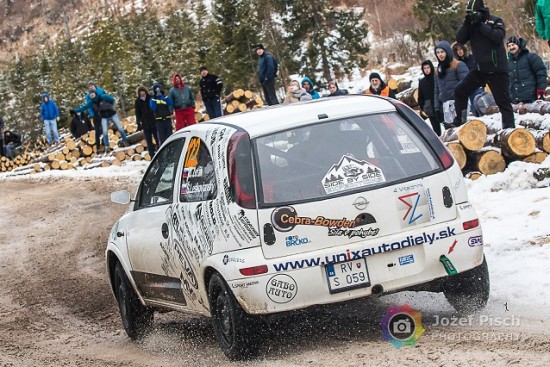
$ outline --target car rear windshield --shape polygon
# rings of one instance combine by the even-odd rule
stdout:
[[[381,187],[427,175],[441,169],[439,163],[425,141],[396,113],[383,113],[323,122],[280,132],[254,139],[256,167],[258,174],[259,202],[260,206],[273,206],[291,202],[303,202],[323,199]]]

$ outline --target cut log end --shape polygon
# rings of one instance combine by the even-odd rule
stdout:
[[[450,143],[446,143],[447,148],[449,149],[457,162],[460,168],[463,169],[465,166],[467,161],[467,157],[463,147],[459,142],[448,142]]]
[[[487,136],[487,128],[485,124],[480,120],[470,120],[459,128],[457,132],[458,139],[467,150],[472,151],[480,150],[484,146]]]

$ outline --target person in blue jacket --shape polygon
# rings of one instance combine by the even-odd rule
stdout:
[[[258,43],[255,47],[256,52],[259,57],[258,62],[258,78],[263,90],[265,99],[269,106],[279,104],[279,101],[276,94],[276,78],[278,70],[276,59],[270,53],[266,52],[264,46]]]
[[[95,134],[95,140],[96,150],[99,150],[100,146],[100,137],[102,133],[101,120],[101,116],[98,114],[94,114],[93,108],[89,107],[88,110],[88,116],[93,122]],[[85,96],[85,103],[90,103],[91,99],[89,91],[92,90],[98,95],[104,94],[106,92],[94,83],[91,80],[88,84],[88,92]]]
[[[312,99],[319,99],[320,97],[319,93],[314,89],[315,85],[314,84],[310,78],[306,76],[306,77],[303,78],[301,83],[302,87],[303,88],[311,95]]]
[[[110,150],[108,132],[108,122],[110,119],[114,123],[122,138],[123,145],[128,147],[127,138],[124,129],[116,112],[115,103],[115,99],[110,95],[105,93],[98,95],[95,89],[90,88],[89,91],[90,101],[82,106],[74,109],[75,112],[78,113],[90,108],[93,108],[94,115],[99,115],[101,118],[101,123],[103,134],[103,142],[105,147],[105,151],[107,154]]]
[[[55,144],[59,144],[59,134],[57,128],[57,123],[60,117],[59,110],[55,102],[51,100],[49,94],[46,92],[41,95],[42,101],[40,112],[41,119],[42,119],[44,124],[47,143],[51,146],[55,139]]]

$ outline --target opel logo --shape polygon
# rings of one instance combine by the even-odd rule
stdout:
[[[366,209],[369,203],[364,197],[360,196],[353,202],[353,206],[358,210],[362,210]]]

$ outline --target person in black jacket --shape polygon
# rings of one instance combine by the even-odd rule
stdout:
[[[470,41],[473,54],[477,62],[477,69],[471,70],[464,80],[458,85],[455,91],[455,107],[457,115],[452,124],[447,124],[446,128],[462,125],[466,120],[468,96],[477,89],[488,83],[502,116],[502,128],[515,128],[513,111],[509,91],[509,80],[506,53],[503,42],[506,33],[504,23],[501,18],[491,15],[488,8],[484,6],[483,0],[469,0],[466,9],[467,14],[463,24],[459,30],[456,37],[457,42],[463,44]]]
[[[439,136],[441,135],[441,127],[440,122],[435,115],[435,101],[434,92],[435,88],[434,73],[434,68],[433,63],[429,60],[422,61],[421,67],[424,77],[419,81],[418,94],[418,101],[420,109],[429,119],[435,133]]]
[[[0,116],[0,156],[5,156],[4,147],[3,132],[5,124],[4,120],[2,116]]]
[[[340,89],[336,81],[329,81],[328,86],[330,93],[327,97],[338,96],[344,95],[348,95],[348,91],[345,89]]]
[[[148,151],[151,157],[155,155],[156,147],[153,138],[157,143],[158,139],[156,124],[156,120],[155,115],[150,106],[151,97],[146,87],[144,86],[139,86],[136,91],[137,97],[135,101],[135,110],[136,122],[138,125],[138,130],[143,130],[144,135],[146,142]]]
[[[4,137],[4,141],[5,147],[6,157],[11,158],[9,159],[13,158],[13,153],[12,155],[13,150],[20,146],[21,146],[21,136],[18,134],[9,130],[6,130],[3,135]]]
[[[222,116],[222,113],[220,97],[223,89],[223,83],[220,77],[209,73],[205,65],[200,68],[201,79],[200,82],[200,88],[202,99],[207,111],[208,115],[211,119]]]
[[[70,130],[73,137],[77,139],[92,130],[94,130],[90,120],[84,111],[80,113],[77,113],[73,110],[69,110],[70,114],[72,117],[70,126]]]
[[[526,47],[527,41],[516,36],[512,36],[508,38],[507,45],[509,53],[508,56],[508,65],[510,80],[510,95],[514,104],[519,102],[530,103],[536,100],[544,100],[546,92],[547,80],[547,73],[546,68],[542,60],[537,54],[530,52]]]

